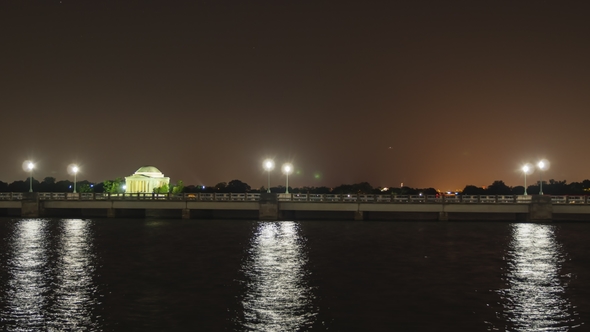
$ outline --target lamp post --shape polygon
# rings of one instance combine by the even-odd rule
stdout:
[[[524,195],[527,196],[527,186],[526,179],[527,175],[532,169],[532,168],[529,164],[525,164],[522,168],[522,170],[524,174]]]
[[[78,166],[74,165],[72,168],[72,171],[74,175],[74,182],[73,193],[76,193],[76,187],[77,173],[79,170]]]
[[[289,193],[288,188],[288,178],[289,174],[293,171],[293,166],[289,163],[285,163],[284,165],[283,163],[282,170],[283,172],[286,176],[286,189],[285,193],[287,194]]]
[[[267,193],[271,193],[270,184],[270,172],[273,170],[275,165],[274,161],[270,159],[266,159],[263,163],[263,167],[268,173],[268,178]]]
[[[32,162],[28,162],[27,167],[29,171],[30,175],[30,188],[29,192],[33,192],[32,185],[32,173],[34,168],[34,164]]]
[[[539,168],[540,172],[540,190],[539,195],[543,195],[542,184],[542,172],[547,168],[548,164],[545,160],[542,160],[538,162],[537,167]]]

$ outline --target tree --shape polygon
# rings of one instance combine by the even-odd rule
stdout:
[[[569,190],[566,180],[561,181],[557,181],[553,179],[550,179],[548,184],[546,186],[544,182],[544,192],[554,195],[565,195],[569,193],[572,194]]]
[[[566,192],[571,195],[571,194],[578,195],[584,195],[584,188],[582,183],[578,182],[572,182],[574,183],[570,183],[567,187]]]
[[[353,185],[353,190],[354,188],[355,193],[362,194],[369,194],[373,193],[373,187],[367,182],[363,182]]]
[[[349,185],[347,184],[343,184],[339,186],[334,188],[331,193],[338,194],[370,194],[374,193],[375,189],[367,182],[361,182],[361,183]]]
[[[414,195],[418,194],[418,191],[414,188],[409,187],[405,186],[403,187],[402,187],[400,191],[402,194],[403,195]]]
[[[98,183],[93,186],[94,192],[99,193],[104,193],[104,182],[100,182],[102,183]]]
[[[8,185],[8,191],[13,192],[25,192],[29,191],[30,185],[28,181],[24,182],[26,181],[18,180],[20,181],[15,181]]]
[[[106,193],[112,194],[123,193],[124,191],[123,186],[124,180],[121,178],[117,178],[114,180],[107,180],[103,182],[103,192]]]
[[[438,194],[437,190],[433,188],[427,188],[423,189],[419,189],[419,191],[425,195],[434,195]]]
[[[524,186],[514,186],[516,187],[512,187],[512,194],[515,195],[524,195]],[[528,188],[527,190],[527,195],[528,193]]]
[[[293,188],[293,193],[301,193],[320,194],[329,194],[331,191],[331,189],[327,187],[309,187],[305,186],[301,188]]]
[[[232,180],[227,184],[226,189],[227,192],[238,193],[244,193],[248,192],[252,189],[251,188],[248,184],[243,182],[239,180]]]
[[[482,195],[486,192],[485,191],[483,188],[474,186],[475,185],[468,185],[463,189],[462,194],[465,195]]]
[[[214,186],[214,189],[218,192],[226,192],[227,183],[225,182],[220,182]]]
[[[389,187],[389,189],[388,191],[393,195],[403,195],[407,194],[407,193],[402,186],[402,188]]]
[[[319,194],[330,194],[332,189],[325,186],[321,186],[323,187],[315,187],[314,189],[314,193]]]
[[[78,184],[78,186],[77,191],[81,193],[89,193],[94,191],[94,189],[92,185],[86,181],[84,181]]]
[[[66,180],[62,180],[55,183],[54,188],[55,192],[69,192],[73,190],[72,185],[73,187],[73,182]]]
[[[56,179],[53,177],[45,177],[43,181],[39,184],[39,191],[44,192],[56,192],[55,183],[56,183]]]
[[[163,186],[157,187],[153,189],[153,193],[162,194],[168,194],[170,190],[168,184],[164,184]]]
[[[352,186],[352,185],[343,184],[334,188],[333,189],[333,193],[336,194],[347,194],[354,193]]]
[[[497,180],[492,183],[487,189],[487,193],[491,195],[508,195],[512,194],[512,192],[511,188],[506,185],[503,181]]]
[[[179,194],[184,192],[184,188],[183,181],[179,180],[178,180],[176,184],[172,188],[172,193],[175,194]]]

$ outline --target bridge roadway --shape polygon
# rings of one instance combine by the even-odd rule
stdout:
[[[414,195],[360,195],[354,194],[336,195],[294,194],[246,194],[210,193],[173,195],[147,194],[124,194],[116,195],[88,193],[0,193],[0,215],[30,217],[150,217],[195,219],[212,218],[226,219],[295,220],[309,219],[360,220],[481,220],[534,221],[577,220],[590,221],[590,198],[583,196],[514,196],[510,195],[460,196],[445,197]]]

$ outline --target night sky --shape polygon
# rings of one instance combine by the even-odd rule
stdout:
[[[34,176],[73,180],[66,170],[70,163],[80,164],[78,179],[96,182],[130,175],[143,165],[154,165],[174,182],[209,185],[239,179],[256,188],[266,186],[267,176],[262,167],[262,160],[272,156],[279,166],[271,173],[273,186],[285,184],[279,165],[290,160],[297,171],[288,178],[291,186],[334,186],[365,181],[374,186],[432,187],[443,190],[461,189],[466,185],[486,186],[499,179],[511,186],[523,185],[522,164],[545,158],[552,164],[542,178],[574,182],[590,178],[587,128],[590,121],[590,42],[589,6],[583,1],[247,1],[179,1],[63,0],[23,1],[3,0],[0,5],[0,122],[2,127],[0,181],[11,182],[29,177],[20,165],[28,158],[37,164]],[[538,170],[528,181],[538,180]]]

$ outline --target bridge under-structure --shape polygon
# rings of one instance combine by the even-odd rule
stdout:
[[[565,220],[590,221],[590,198],[583,196],[496,196],[492,195],[452,197],[424,196],[359,195],[355,194],[339,195],[280,194],[182,194],[178,195],[140,194],[127,195],[55,193],[0,193],[0,215],[37,218],[38,217],[63,217],[146,218],[221,219],[277,220],[429,220],[447,221],[462,220],[466,221],[491,220],[545,222]]]

